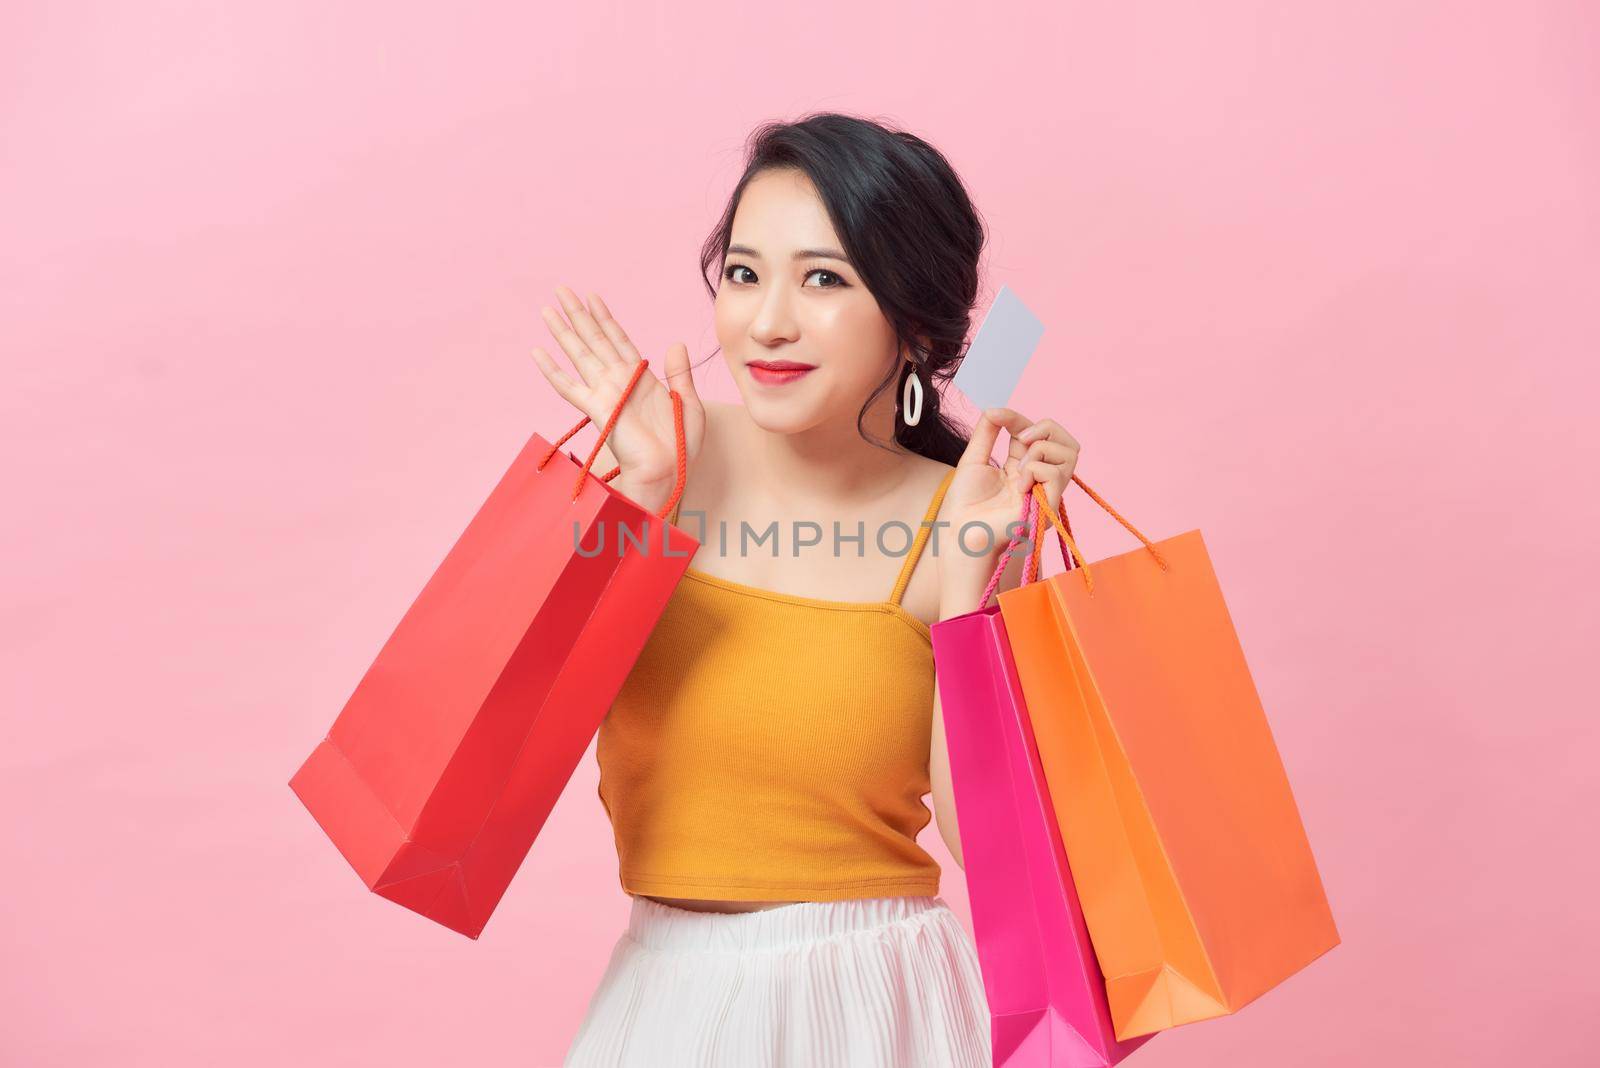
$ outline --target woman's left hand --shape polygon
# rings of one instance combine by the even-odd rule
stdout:
[[[982,592],[1023,513],[1025,497],[1036,481],[1044,486],[1051,508],[1056,511],[1074,472],[1080,451],[1080,443],[1052,418],[1032,421],[1014,410],[1002,407],[985,409],[960,460],[945,497],[939,518],[949,523],[942,534],[957,541],[938,553],[942,575],[941,586],[961,597],[970,592],[973,602]],[[1009,431],[1008,455],[1002,468],[994,466],[991,457],[1001,427]],[[989,551],[980,553],[987,540]],[[978,527],[988,529],[988,539]]]

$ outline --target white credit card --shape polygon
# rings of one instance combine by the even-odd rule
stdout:
[[[1008,287],[1003,285],[984,318],[952,382],[977,408],[1007,407],[1026,366],[1036,349],[1044,329],[1043,324]]]

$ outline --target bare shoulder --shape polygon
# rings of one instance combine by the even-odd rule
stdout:
[[[939,618],[941,570],[934,561],[951,553],[955,546],[955,531],[949,526],[948,512],[942,501],[923,548],[922,559],[932,566],[916,566],[903,597],[903,603],[907,610],[930,626]],[[955,470],[955,465],[919,456],[913,463],[911,481],[917,485],[918,521],[931,504],[945,478]]]
[[[925,458],[919,458],[922,462],[922,470],[919,477],[923,479],[927,489],[924,499],[931,504],[933,494],[937,492],[947,476],[956,470],[955,465],[936,460]],[[941,501],[941,514],[943,509]]]
[[[903,478],[900,491],[903,496],[898,509],[915,511],[918,519],[931,504],[945,477],[955,469],[953,465],[916,454],[909,454],[905,457]]]
[[[924,459],[921,475],[925,489],[922,498],[926,505],[931,505],[933,497],[939,490],[945,479],[955,471],[955,465],[931,459]],[[948,546],[953,543],[953,533],[947,526],[935,529],[945,536],[935,538],[931,536],[926,551],[935,556],[948,552]],[[942,499],[934,521],[948,523],[949,510]]]

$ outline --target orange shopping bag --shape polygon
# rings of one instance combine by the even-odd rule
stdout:
[[[1088,564],[1038,483],[1032,487],[1041,509],[1032,553],[1042,552],[1045,520],[1054,525],[1079,567],[999,594],[998,598],[1059,826],[1106,989],[1116,1036],[1121,1040],[1236,1011],[1340,943],[1319,875],[1284,769],[1199,530],[1151,543],[1076,476],[1072,479],[1145,545],[1140,549]]]

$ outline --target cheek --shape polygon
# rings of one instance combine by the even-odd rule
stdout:
[[[835,298],[816,301],[807,309],[806,329],[829,352],[848,352],[858,347],[863,339],[873,336],[873,316],[866,314],[867,309],[858,301]]]
[[[737,300],[723,288],[718,293],[714,301],[714,328],[720,344],[726,348],[730,338],[736,335],[741,317],[737,310]]]
[[[894,362],[895,345],[892,330],[874,302],[868,301],[861,305],[840,301],[835,306],[820,310],[811,325],[812,335],[837,371],[839,380],[848,383],[853,391],[864,392],[879,381]]]

